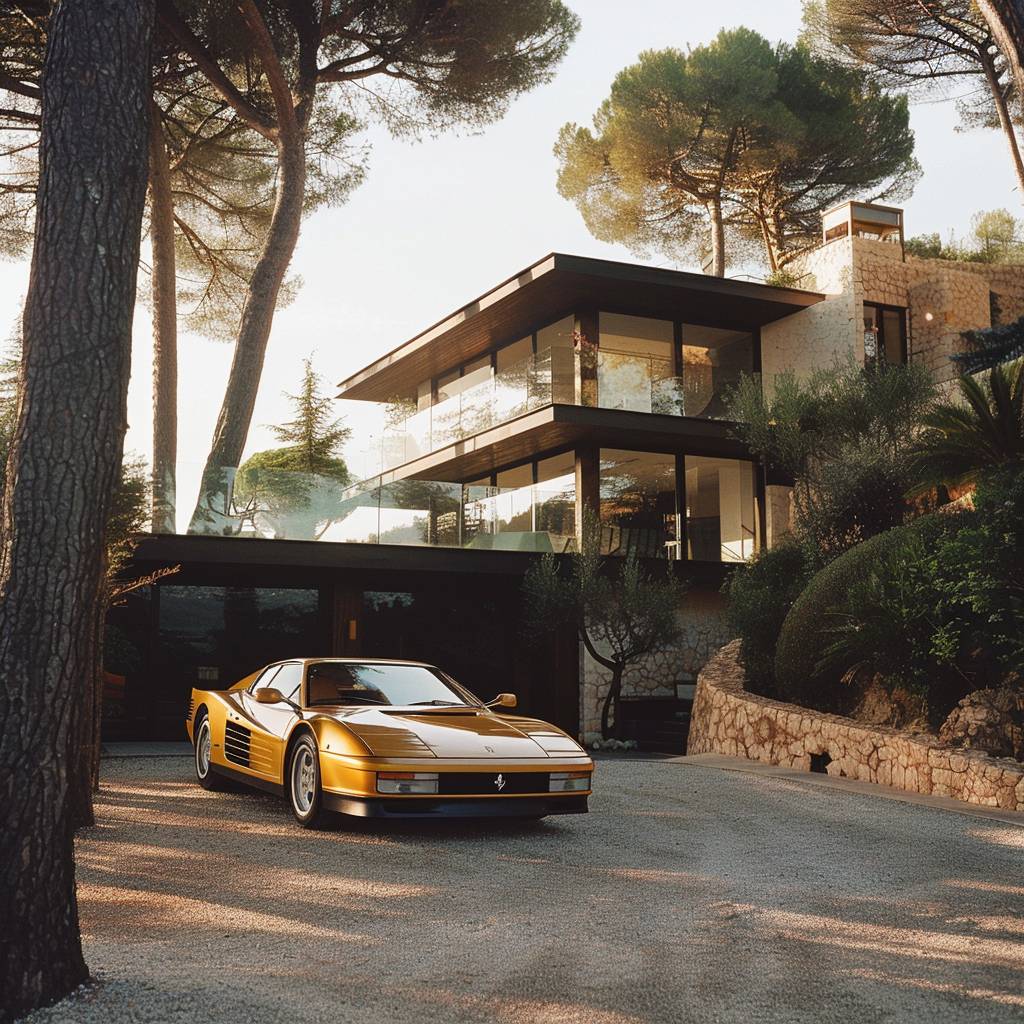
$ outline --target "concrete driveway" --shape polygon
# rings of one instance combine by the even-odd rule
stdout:
[[[78,842],[79,896],[87,959],[101,986],[32,1017],[32,1021],[175,1022],[269,1022],[635,1024],[639,1022],[995,1022],[1024,1020],[1024,826],[823,787],[813,781],[773,778],[669,761],[603,761],[591,814],[528,825],[345,825],[324,833],[302,832],[281,802],[258,793],[209,794],[195,787],[185,758],[107,760],[97,823]]]

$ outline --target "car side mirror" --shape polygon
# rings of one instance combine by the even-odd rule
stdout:
[[[516,708],[518,703],[516,695],[512,693],[501,693],[492,700],[487,703],[486,707],[499,707],[511,709]]]
[[[285,702],[285,697],[278,689],[271,687],[266,687],[256,691],[254,695],[256,702],[260,704],[276,704]]]

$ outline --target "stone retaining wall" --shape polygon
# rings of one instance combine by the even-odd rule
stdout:
[[[1024,811],[1024,764],[1013,760],[993,758],[977,751],[945,746],[934,736],[905,734],[886,727],[867,727],[847,718],[807,709],[746,692],[744,673],[739,659],[742,643],[737,639],[719,650],[700,673],[692,714],[687,753],[695,754],[712,752],[810,771],[812,756],[830,758],[825,769],[828,774],[878,783],[913,792],[951,797],[977,804]]]

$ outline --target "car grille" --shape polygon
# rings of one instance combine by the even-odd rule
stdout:
[[[549,773],[540,772],[485,773],[481,772],[440,772],[438,782],[438,792],[442,795],[499,795],[503,796],[530,793],[547,793],[549,789]]]
[[[225,728],[225,735],[224,754],[226,759],[232,762],[246,767],[250,766],[250,754],[251,734],[250,730],[229,721]]]

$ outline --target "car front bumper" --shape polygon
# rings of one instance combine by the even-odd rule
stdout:
[[[519,796],[450,799],[442,798],[368,798],[347,796],[323,792],[323,804],[327,809],[340,813],[362,817],[406,819],[454,818],[526,818],[560,814],[588,813],[588,794],[557,796]]]

